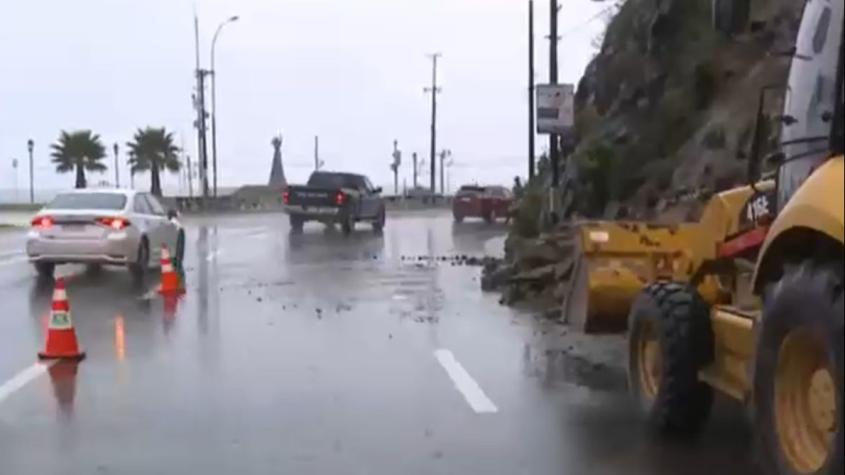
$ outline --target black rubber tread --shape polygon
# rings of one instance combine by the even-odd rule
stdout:
[[[39,276],[39,277],[47,279],[52,279],[54,275],[55,269],[55,264],[51,263],[44,263],[40,262],[34,264],[35,269]]]
[[[386,223],[386,209],[382,208],[377,217],[375,221],[373,221],[372,225],[375,232],[379,233],[383,231]]]
[[[355,222],[351,216],[347,216],[341,223],[341,230],[343,235],[347,236],[351,235],[352,231],[354,230]]]
[[[304,225],[304,221],[301,217],[294,215],[290,215],[289,218],[291,229],[294,231],[300,231],[303,229]]]
[[[845,335],[842,270],[844,264],[840,259],[835,265],[829,262],[823,264],[807,261],[795,266],[788,267],[779,281],[768,287],[764,300],[764,311],[756,351],[754,381],[754,424],[760,450],[760,461],[766,473],[774,475],[798,475],[797,471],[789,465],[781,451],[774,414],[774,382],[783,341],[795,328],[806,328],[825,349],[836,384],[838,416],[837,431],[834,435],[831,454],[824,466],[811,475],[837,475],[843,473],[843,451],[845,447],[843,420],[843,376],[845,369],[843,350]]]
[[[698,371],[713,359],[713,336],[709,318],[709,306],[696,292],[683,285],[669,282],[659,282],[646,287],[632,310],[630,319],[631,349],[630,362],[634,361],[636,329],[643,319],[651,320],[660,341],[662,364],[661,384],[656,399],[641,405],[650,426],[656,433],[665,434],[694,435],[700,431],[709,416],[713,401],[713,389],[698,379]],[[634,391],[640,391],[633,374],[631,379]]]
[[[176,249],[174,263],[177,269],[181,270],[184,269],[184,261],[186,242],[186,238],[185,231],[180,229],[177,238]]]
[[[129,265],[129,271],[135,283],[142,282],[149,270],[149,262],[150,254],[149,244],[146,238],[143,238],[140,245],[139,244],[138,254],[135,262]],[[142,252],[142,248],[145,252],[147,262],[141,262]]]

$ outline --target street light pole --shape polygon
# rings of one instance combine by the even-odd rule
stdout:
[[[27,141],[27,145],[29,157],[29,178],[30,204],[34,204],[34,161],[33,157],[34,147],[34,142],[31,138]]]
[[[219,25],[213,37],[211,49],[211,87],[212,127],[212,147],[213,187],[213,193],[216,198],[218,195],[218,178],[217,155],[217,124],[216,119],[217,115],[216,102],[216,73],[215,58],[216,44],[223,27],[228,24],[238,20],[239,16],[232,16]]]
[[[119,147],[118,143],[114,143],[113,148],[114,153],[115,175],[115,183],[117,188],[120,188],[119,162]]]
[[[14,202],[18,202],[18,172],[17,174],[19,163],[17,159],[13,158],[12,161],[12,166],[14,173],[13,172],[14,180]]]
[[[413,167],[413,187],[415,191],[418,185],[418,157],[416,152],[415,151],[412,155]]]

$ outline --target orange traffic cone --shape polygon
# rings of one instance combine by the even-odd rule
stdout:
[[[180,278],[173,265],[169,251],[166,246],[162,246],[162,251],[161,264],[162,272],[161,283],[159,289],[159,293],[162,295],[179,295],[185,292],[184,291],[181,286]]]
[[[81,360],[86,357],[79,347],[75,330],[72,323],[70,309],[64,279],[60,278],[56,280],[53,298],[50,322],[48,327],[46,347],[44,351],[37,353],[40,359]]]

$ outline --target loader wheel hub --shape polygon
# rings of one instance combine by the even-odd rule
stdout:
[[[642,391],[650,399],[656,399],[659,390],[662,373],[662,362],[660,345],[657,339],[652,325],[646,324],[642,328],[639,345],[639,373]]]
[[[775,384],[775,414],[777,430],[782,452],[795,471],[802,474],[812,474],[822,468],[829,457],[837,424],[836,391],[826,355],[812,336],[805,332],[794,332],[785,339],[780,352]]]

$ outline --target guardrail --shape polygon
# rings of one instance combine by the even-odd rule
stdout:
[[[271,211],[277,210],[281,211],[284,207],[281,196],[273,194],[268,194],[260,196],[247,198],[241,198],[236,195],[205,199],[201,197],[171,197],[163,199],[170,207],[184,213],[228,212]],[[401,196],[389,195],[384,197],[388,210],[410,210],[436,208],[446,208],[451,207],[453,196]]]

